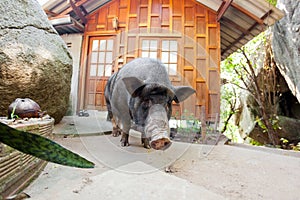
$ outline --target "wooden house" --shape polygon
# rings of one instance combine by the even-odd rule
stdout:
[[[160,59],[165,65],[173,85],[191,85],[197,93],[179,105],[174,104],[173,115],[180,116],[185,112],[198,118],[202,113],[208,121],[216,121],[220,112],[220,61],[264,30],[266,26],[270,25],[283,16],[281,12],[263,0],[133,0],[80,0],[58,1],[50,0],[43,8],[54,26],[70,47],[72,54],[76,56],[75,72],[79,72],[75,76],[72,84],[77,111],[84,109],[90,109],[105,110],[104,87],[110,75],[118,70],[125,64],[138,57],[150,57]],[[73,34],[79,34],[79,39],[69,40]],[[73,43],[81,44],[80,48],[72,49]]]

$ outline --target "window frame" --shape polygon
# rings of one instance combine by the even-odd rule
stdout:
[[[113,71],[114,64],[113,60],[114,54],[114,47],[115,43],[114,39],[106,38],[108,39],[100,38],[98,39],[93,39],[91,42],[91,49],[89,61],[89,72],[88,76],[91,77],[109,77],[112,75]],[[108,57],[106,57],[110,54],[111,56],[111,62],[107,62]],[[102,41],[106,41],[105,42],[104,48],[101,44]],[[104,55],[102,60],[100,60],[100,54]],[[108,41],[112,42],[110,46]],[[101,72],[101,74],[98,73]]]
[[[181,71],[180,72],[181,67],[180,46],[180,41],[178,38],[174,37],[154,37],[148,36],[150,37],[140,37],[139,46],[139,57],[144,57],[143,54],[144,53],[145,55],[145,49],[147,48],[143,48],[143,41],[148,40],[150,41],[153,40],[157,41],[157,59],[161,60],[167,68],[167,71],[171,81],[180,81]],[[167,52],[170,57],[170,53],[174,53],[176,51],[164,51],[163,46],[162,48],[163,42],[164,41],[176,41],[177,45],[176,58],[177,59],[176,66],[176,73],[170,73],[170,69],[169,64],[175,64],[175,62],[165,63],[163,61],[162,54]],[[168,56],[168,61],[170,61],[169,57]]]

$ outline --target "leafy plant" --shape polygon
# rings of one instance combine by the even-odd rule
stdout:
[[[10,116],[11,119],[18,118],[19,118],[18,115],[15,115],[15,111],[18,104],[17,102],[15,105],[16,106],[14,106]]]
[[[178,126],[178,130],[184,132],[199,132],[200,130],[201,123],[199,119],[196,119],[196,118],[192,112],[191,114],[188,110],[184,110],[180,121],[180,125]]]
[[[300,151],[300,142],[296,145],[292,146],[292,149],[296,151]]]
[[[277,0],[265,0],[271,4],[271,5],[276,6],[277,2]]]
[[[280,138],[280,148],[285,149],[293,150],[296,151],[300,151],[300,142],[299,142],[296,144],[292,142],[291,143],[288,139],[284,138]]]
[[[257,141],[253,139],[250,139],[250,144],[254,145],[255,146],[261,146],[264,144],[262,144]]]
[[[277,105],[279,98],[277,79],[277,73],[269,38],[265,34],[267,33],[262,33],[227,59],[221,64],[222,70],[226,73],[223,73],[227,79],[224,83],[229,83],[233,87],[232,91],[239,91],[237,92],[225,92],[221,93],[223,102],[227,107],[227,112],[223,113],[222,119],[224,123],[224,128],[222,129],[225,133],[229,122],[228,118],[230,119],[232,115],[238,111],[235,100],[238,92],[247,91],[255,101],[257,105],[256,113],[255,114],[259,125],[267,133],[270,140],[273,145],[277,145],[279,141],[276,131],[281,127],[278,126],[277,109]],[[222,88],[224,88],[223,84]]]
[[[44,160],[64,165],[82,168],[93,168],[95,164],[65,148],[51,140],[35,134],[27,132],[17,130],[6,125],[0,122],[0,142],[1,142],[20,151],[24,153],[29,154]]]

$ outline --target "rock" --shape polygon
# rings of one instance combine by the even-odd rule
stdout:
[[[279,118],[279,126],[280,128],[279,133],[279,137],[282,138],[288,139],[290,141],[295,141],[299,142],[300,140],[300,135],[298,131],[299,130],[300,130],[300,120],[298,119],[291,118],[283,116],[278,116]],[[296,129],[297,131],[295,131]]]
[[[288,0],[277,0],[277,7],[285,12],[285,15],[282,19],[275,23],[273,33],[273,42],[272,42],[275,59],[281,73],[284,77],[290,89],[293,94],[298,100],[300,102],[300,49],[300,1]]]
[[[257,112],[253,113],[254,111],[252,108],[257,106],[256,105],[255,100],[251,97],[249,93],[243,90],[239,96],[239,106],[238,111],[235,115],[235,124],[239,127],[239,131],[241,138],[245,138],[248,136],[255,126],[255,114],[258,114],[256,113]]]
[[[276,109],[276,116],[278,116],[279,124],[278,137],[287,139],[290,141],[300,141],[300,106],[295,96],[292,95],[283,77],[279,72],[276,72],[278,84],[277,91],[280,95],[278,96],[278,100],[276,106],[271,107]],[[259,109],[260,109],[254,98],[246,91],[242,91],[239,97],[239,112],[235,116],[235,124],[239,127],[239,131],[241,138],[245,138],[248,136],[257,141],[263,144],[268,144],[270,143],[267,132],[266,132],[257,125],[256,119],[261,118]],[[258,80],[263,75],[258,72]]]
[[[48,114],[54,118],[57,124],[61,120],[67,110],[69,99],[71,78],[72,74],[72,59],[64,42],[48,21],[47,17],[41,7],[36,0],[1,0],[0,5],[0,42],[0,91],[1,95],[0,108],[0,116],[6,116],[8,106],[17,98],[30,98],[38,103],[43,111],[47,111]]]
[[[296,130],[300,130],[300,120],[283,116],[278,116],[279,124],[280,129],[277,131],[279,138],[283,138],[288,140],[289,142],[293,142],[297,144],[299,141],[300,143],[300,135],[298,131],[294,131]],[[257,125],[256,125],[253,130],[249,133],[249,137],[263,144],[268,143],[270,143],[270,141],[268,137],[267,132],[265,132]]]

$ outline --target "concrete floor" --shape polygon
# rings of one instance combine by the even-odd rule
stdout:
[[[214,146],[174,142],[170,148],[165,151],[146,150],[142,147],[139,132],[130,132],[130,147],[120,147],[120,137],[102,134],[112,129],[110,123],[105,121],[106,113],[95,111],[90,111],[90,117],[65,117],[61,123],[55,126],[54,133],[65,137],[56,137],[57,142],[71,150],[94,162],[97,166],[93,169],[80,169],[49,163],[42,173],[25,191],[34,200],[57,199],[61,200],[74,199],[143,199],[147,200],[158,199],[297,199],[300,194],[299,190],[300,186],[300,154],[296,152],[291,152],[273,149],[252,147],[244,148],[220,145]],[[166,171],[174,173],[166,173]]]

